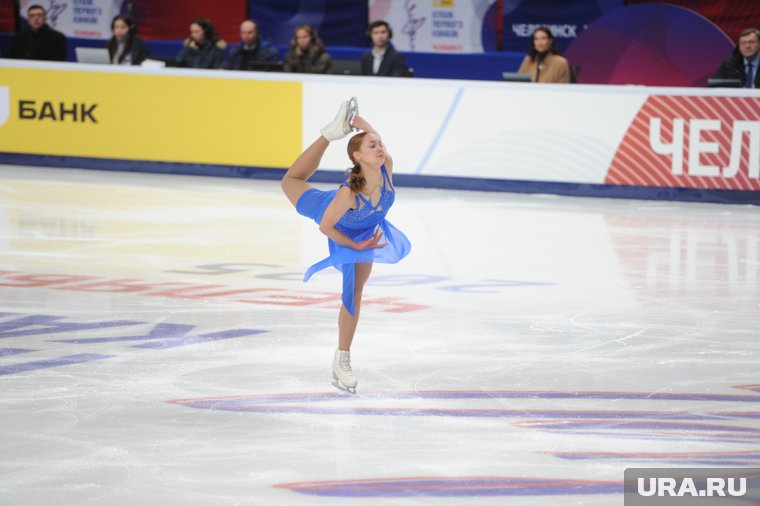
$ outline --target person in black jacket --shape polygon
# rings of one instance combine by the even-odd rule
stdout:
[[[738,79],[742,87],[749,88],[760,88],[760,72],[757,71],[760,64],[760,30],[753,28],[749,28],[740,33],[738,44],[732,55],[725,59],[714,76],[715,78],[724,79]]]
[[[178,66],[183,67],[201,69],[216,69],[221,68],[224,58],[224,53],[227,43],[220,37],[208,18],[197,18],[190,26],[190,37],[184,41],[183,48],[177,57],[176,61]]]
[[[134,20],[131,15],[127,14],[114,16],[111,25],[113,35],[107,44],[107,46],[112,64],[127,65],[140,65],[150,54],[142,39],[137,36],[137,28]]]
[[[392,76],[397,77],[409,75],[409,71],[406,65],[404,56],[400,53],[391,45],[390,40],[392,37],[392,30],[387,22],[380,20],[370,24],[367,32],[373,43],[373,49],[362,56],[361,63],[363,75],[384,76]]]
[[[19,33],[13,39],[9,53],[9,58],[37,60],[65,61],[67,52],[67,41],[65,35],[47,26],[47,12],[41,5],[30,5],[27,11],[27,17],[30,29]]]
[[[249,19],[242,22],[240,28],[240,42],[231,49],[228,57],[223,66],[226,69],[239,70],[255,70],[260,62],[269,63],[275,63],[279,61],[279,53],[275,47],[267,40],[261,38],[259,34],[257,22]]]

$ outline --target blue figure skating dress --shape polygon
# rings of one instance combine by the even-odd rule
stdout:
[[[351,315],[355,314],[354,301],[355,263],[397,263],[409,253],[411,245],[406,236],[389,222],[385,218],[395,199],[395,191],[384,165],[381,170],[383,181],[379,201],[375,206],[361,194],[356,195],[356,205],[342,216],[335,226],[341,232],[356,242],[371,238],[378,226],[384,235],[380,242],[388,243],[383,247],[359,251],[338,244],[328,237],[329,257],[311,266],[304,275],[304,283],[315,273],[332,265],[343,273],[342,302]],[[302,194],[297,203],[296,210],[301,214],[314,220],[317,224],[321,223],[325,210],[334,198],[338,190],[323,191],[312,188]],[[348,182],[341,185],[348,186]]]

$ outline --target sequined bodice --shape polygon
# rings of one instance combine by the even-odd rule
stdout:
[[[371,201],[361,194],[356,195],[356,207],[351,209],[342,216],[338,222],[338,225],[347,229],[363,229],[372,228],[379,224],[386,216],[395,199],[395,192],[384,165],[381,169],[383,183],[380,193],[380,197],[376,205],[372,205]],[[345,182],[344,186],[349,186]]]

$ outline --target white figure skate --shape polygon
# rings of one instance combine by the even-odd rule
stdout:
[[[342,139],[353,130],[359,131],[351,126],[353,119],[358,113],[358,104],[354,96],[348,101],[342,102],[334,119],[320,130],[320,133],[330,142]]]
[[[356,386],[359,384],[353,372],[350,363],[350,351],[343,351],[336,349],[332,366],[333,378],[333,385],[340,390],[356,394]]]

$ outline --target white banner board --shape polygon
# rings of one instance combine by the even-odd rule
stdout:
[[[482,39],[488,11],[491,6],[495,4],[497,0],[369,0],[369,21],[386,20],[394,31],[392,42],[396,49],[403,52],[421,52],[476,53],[484,51]]]

